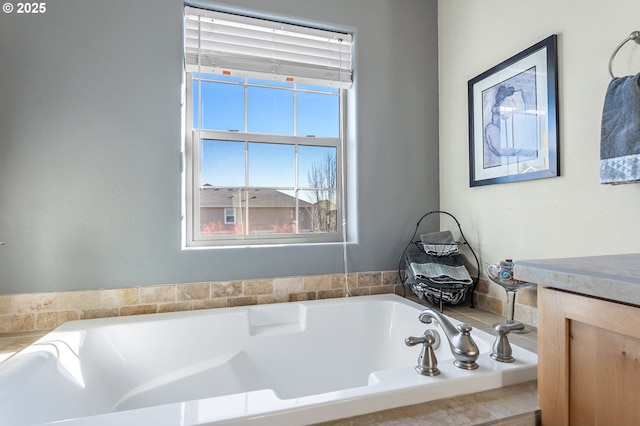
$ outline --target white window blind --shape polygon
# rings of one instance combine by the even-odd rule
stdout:
[[[185,6],[185,66],[187,72],[196,72],[256,77],[260,76],[276,80],[350,88],[352,81],[352,68],[351,61],[352,39],[350,34],[329,31],[260,19],[201,9]]]

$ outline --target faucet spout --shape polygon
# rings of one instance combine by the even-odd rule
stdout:
[[[477,360],[479,356],[479,348],[473,340],[471,334],[472,327],[463,323],[454,326],[445,316],[428,307],[419,314],[419,320],[423,323],[430,324],[433,320],[441,327],[447,337],[452,352],[455,359],[454,365],[460,368],[469,370],[478,368]]]

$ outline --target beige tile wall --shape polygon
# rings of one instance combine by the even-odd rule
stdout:
[[[52,329],[68,321],[73,320],[225,307],[344,297],[345,293],[345,274],[324,275],[264,279],[178,284],[78,291],[0,295],[0,333],[10,333]],[[349,293],[354,296],[397,292],[402,295],[401,284],[396,271],[372,271],[347,274]],[[477,307],[503,315],[506,307],[504,291],[496,285],[481,280],[476,291]],[[519,290],[516,308],[516,318],[528,324],[537,325],[536,291]]]
[[[72,320],[224,307],[343,297],[345,293],[345,274],[340,274],[247,280],[162,285],[113,289],[0,295],[0,333],[9,333],[52,329],[68,321]],[[396,271],[351,273],[347,275],[349,292],[352,296],[393,292],[396,285],[400,283]]]

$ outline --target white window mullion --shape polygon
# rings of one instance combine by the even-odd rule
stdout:
[[[248,85],[246,84],[246,80],[245,78],[244,91],[244,132],[248,132],[248,102],[249,104],[248,94],[249,90],[248,89]]]
[[[299,136],[297,130],[297,105],[298,91],[294,89],[293,94],[293,135],[295,136]]]
[[[299,145],[296,144],[295,149],[295,155],[294,178],[294,201],[295,209],[294,213],[295,221],[295,232],[297,235],[300,231],[299,205],[300,187],[299,164]]]
[[[248,189],[249,187],[249,142],[245,139],[245,180],[243,190],[246,200],[244,205],[245,223],[243,235],[250,235],[249,210]]]

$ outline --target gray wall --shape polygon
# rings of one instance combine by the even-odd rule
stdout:
[[[50,0],[45,15],[0,14],[0,242],[0,293],[33,292],[334,273],[342,271],[342,248],[338,245],[181,251],[180,238],[180,113],[182,2],[178,0],[98,1]],[[438,133],[437,2],[433,0],[228,0],[223,6],[283,15],[318,24],[330,23],[355,31],[355,96],[350,100],[355,124],[350,130],[355,143],[350,150],[351,243],[348,249],[349,271],[392,270],[421,213],[438,207]]]

